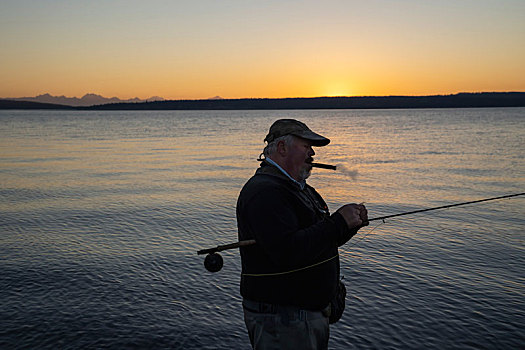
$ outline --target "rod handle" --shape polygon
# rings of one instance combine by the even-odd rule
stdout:
[[[197,254],[200,255],[218,252],[225,250],[237,248],[256,244],[256,242],[253,238],[252,240],[244,240],[229,244],[224,245],[220,245],[216,247],[212,248],[205,249],[197,251]]]

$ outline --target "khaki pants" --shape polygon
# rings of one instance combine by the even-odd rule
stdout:
[[[247,328],[252,347],[257,350],[274,349],[309,349],[314,350],[323,349],[327,349],[329,336],[329,323],[326,312],[318,311],[301,310],[295,307],[281,306],[276,306],[249,301],[245,299],[243,303],[245,324]]]

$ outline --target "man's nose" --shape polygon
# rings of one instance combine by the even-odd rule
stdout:
[[[312,147],[310,147],[309,152],[310,156],[314,156],[315,154],[315,152]]]

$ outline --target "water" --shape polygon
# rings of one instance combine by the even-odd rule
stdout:
[[[332,211],[347,202],[366,202],[371,217],[525,191],[525,108],[499,109],[254,111],[115,111],[101,112],[59,111],[0,111],[0,348],[76,349],[95,348],[250,349],[244,326],[239,293],[240,260],[237,251],[224,252],[225,268],[215,275],[206,271],[196,250],[236,241],[235,201],[243,183],[254,173],[268,127],[276,118],[291,117],[304,121],[313,129],[333,139],[329,146],[317,149],[316,161],[340,165],[341,171],[317,170],[308,181],[323,195]],[[525,346],[525,244],[524,196],[511,199],[374,222],[341,248],[342,271],[348,289],[347,308],[341,321],[331,328],[330,349],[517,349]]]

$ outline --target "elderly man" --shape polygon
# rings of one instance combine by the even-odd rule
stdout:
[[[330,304],[336,296],[340,282],[338,248],[349,240],[363,226],[368,224],[367,210],[363,205],[355,204],[344,205],[331,215],[324,200],[306,181],[311,172],[314,153],[312,146],[326,146],[331,140],[313,132],[302,122],[291,119],[281,119],[273,123],[265,140],[268,144],[263,151],[264,159],[253,177],[245,184],[238,198],[237,209],[239,240],[255,239],[257,244],[240,248],[242,263],[241,288],[245,321],[252,347],[258,349],[326,349],[328,345]]]

